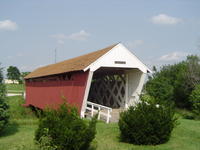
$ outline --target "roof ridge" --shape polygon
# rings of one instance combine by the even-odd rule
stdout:
[[[57,74],[74,71],[82,70],[98,59],[98,58],[102,56],[113,48],[120,43],[116,43],[118,44],[114,44],[102,49],[98,50],[82,55],[72,58],[65,60],[62,61],[57,63],[51,64],[41,67],[40,67],[36,69],[25,77],[25,79],[32,78],[40,77],[45,76],[56,74]]]
[[[67,61],[79,58],[80,57],[86,56],[97,52],[100,51],[104,50],[108,48],[112,47],[109,51],[119,43],[115,44],[114,44],[101,49],[90,52],[82,55],[70,58],[66,60],[61,61],[56,63],[47,65],[42,67],[39,68],[41,68],[53,65],[61,63]]]

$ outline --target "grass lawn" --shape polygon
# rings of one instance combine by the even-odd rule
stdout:
[[[6,84],[6,88],[8,93],[20,93],[24,91],[24,84]]]
[[[97,145],[97,150],[148,150],[155,150],[153,149],[160,150],[200,150],[200,121],[189,120],[183,119],[179,119],[179,123],[180,123],[174,130],[171,137],[170,141],[165,144],[163,144],[156,146],[138,146],[130,144],[120,142],[119,138],[119,134],[118,125],[116,124],[112,124],[98,123],[97,126],[97,133],[96,138],[93,145]]]
[[[119,137],[119,131],[117,123],[106,124],[103,122],[97,122],[97,132],[96,137],[92,144],[91,150],[149,150],[200,150],[200,121],[189,120],[180,118],[179,121],[180,124],[175,128],[172,134],[170,141],[165,144],[163,144],[156,146],[138,146],[130,144],[120,142]],[[37,149],[34,143],[34,133],[37,127],[38,120],[31,114],[30,110],[24,110],[24,108],[21,108],[22,98],[18,96],[14,97],[9,97],[8,102],[10,106],[10,113],[15,113],[11,115],[11,123],[0,137],[0,150],[30,150]]]
[[[28,149],[26,150],[31,150],[35,149],[34,138],[34,133],[37,127],[37,120],[29,119],[23,119],[21,120],[11,121],[10,125],[4,131],[0,137],[0,150],[23,150]]]

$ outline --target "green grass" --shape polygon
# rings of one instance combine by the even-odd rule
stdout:
[[[0,150],[23,150],[27,149],[28,150],[32,150],[36,149],[36,147],[34,143],[34,133],[36,129],[38,124],[38,120],[35,116],[33,112],[28,108],[23,107],[22,104],[24,103],[24,99],[20,96],[13,96],[11,97],[7,97],[6,102],[7,102],[9,106],[10,122],[6,129],[1,133],[0,138]]]
[[[8,93],[20,93],[24,91],[24,84],[6,84],[6,88]]]
[[[172,134],[172,136],[169,142],[156,146],[138,146],[126,143],[124,143],[120,142],[119,137],[119,132],[118,125],[116,124],[112,124],[98,123],[97,126],[97,133],[96,138],[93,145],[97,145],[97,150],[148,150],[155,150],[153,149],[160,150],[199,150],[200,148],[200,121],[189,120],[183,119],[179,119],[179,123],[180,123],[174,130]]]
[[[34,143],[34,133],[37,127],[37,120],[29,119],[23,119],[23,122],[22,120],[12,121],[6,129],[2,134],[0,138],[0,150],[25,150],[25,149],[29,150],[36,149],[36,147]],[[26,122],[26,124],[23,123]],[[33,123],[34,122],[36,123]]]
[[[184,119],[180,117],[179,120],[179,124],[173,131],[170,141],[164,144],[159,145],[155,146],[138,146],[126,143],[120,142],[119,137],[119,131],[117,123],[106,124],[103,122],[97,122],[97,132],[95,140],[92,143],[91,150],[149,150],[200,150],[200,121],[190,120]],[[29,109],[21,107],[23,100],[19,95],[15,97],[9,97],[8,102],[10,106],[11,120],[10,124],[2,134],[0,137],[0,150],[5,150],[3,149],[10,150],[38,150],[34,143],[34,133],[37,127],[38,119],[31,113]]]

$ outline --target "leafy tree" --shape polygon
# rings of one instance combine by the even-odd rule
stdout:
[[[31,72],[21,72],[21,77],[23,78],[29,74]]]
[[[18,80],[19,82],[20,78],[20,72],[18,68],[14,66],[9,66],[9,68],[7,70],[7,78],[11,80]]]
[[[192,92],[190,96],[190,100],[192,104],[192,109],[195,115],[197,115],[197,118],[200,118],[200,84],[198,84]]]
[[[9,117],[8,112],[8,105],[5,103],[6,91],[5,85],[3,83],[3,77],[2,68],[0,68],[0,134],[1,132],[5,127],[7,125]]]
[[[195,55],[190,55],[192,56],[188,56],[186,61],[187,63],[187,70],[186,74],[187,80],[187,88],[192,89],[194,89],[196,85],[200,84],[200,59],[199,57]]]
[[[28,75],[30,72],[21,72],[20,81],[22,83],[24,83],[24,77]]]
[[[146,84],[146,91],[150,96],[154,96],[156,99],[168,101],[174,101],[177,107],[190,109],[192,106],[191,101],[190,103],[189,97],[191,93],[195,87],[195,85],[200,83],[200,57],[196,56],[191,55],[193,56],[188,56],[186,60],[178,63],[176,64],[164,66],[158,71],[154,68],[154,72],[152,76],[149,79]]]
[[[149,95],[153,96],[157,101],[159,103],[161,103],[167,101],[171,101],[172,103],[173,99],[173,92],[174,88],[173,87],[170,83],[169,79],[165,77],[161,76],[156,78],[151,79],[151,83],[150,81],[146,86],[146,90],[147,89]]]

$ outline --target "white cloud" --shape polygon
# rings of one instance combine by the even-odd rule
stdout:
[[[166,24],[171,25],[179,23],[182,21],[180,18],[178,18],[166,15],[167,14],[160,14],[156,16],[153,16],[151,19],[152,23],[157,24]]]
[[[9,30],[13,31],[17,29],[18,27],[16,23],[10,20],[3,20],[5,21],[0,21],[0,30]]]
[[[69,39],[76,40],[86,40],[90,35],[90,34],[83,30],[81,30],[81,31],[77,33],[71,33],[73,34],[69,35]]]
[[[133,49],[140,46],[144,44],[144,41],[142,40],[134,40],[136,41],[128,42],[127,43],[127,47],[131,49]]]
[[[159,60],[162,61],[177,61],[182,59],[188,55],[189,55],[189,53],[183,52],[173,52],[168,54],[167,54],[160,57]]]
[[[64,44],[64,40],[68,39],[72,40],[76,40],[81,41],[87,40],[87,39],[90,35],[90,34],[83,30],[81,30],[81,31],[77,33],[73,33],[69,35],[63,34],[63,33],[51,35],[50,37],[57,39],[57,43],[60,44]]]

